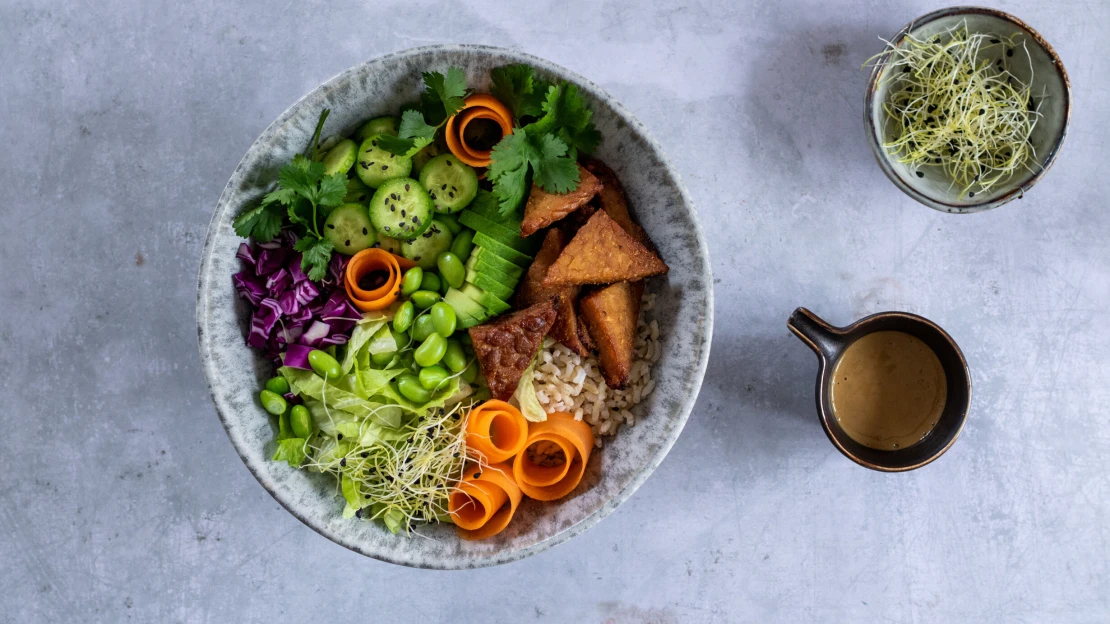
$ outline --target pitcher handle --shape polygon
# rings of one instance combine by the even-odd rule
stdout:
[[[832,360],[841,347],[841,333],[835,328],[804,307],[798,307],[788,319],[788,327],[796,336],[810,347],[820,358]]]

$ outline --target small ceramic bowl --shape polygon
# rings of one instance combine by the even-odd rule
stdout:
[[[902,191],[926,206],[949,213],[973,213],[995,208],[1023,196],[1051,167],[1067,135],[1071,109],[1070,81],[1063,65],[1055,51],[1033,28],[1011,15],[994,9],[974,7],[952,7],[933,12],[915,20],[901,30],[891,41],[896,48],[903,44],[908,33],[919,39],[926,39],[965,22],[971,33],[1023,34],[1031,61],[1033,93],[1046,95],[1039,109],[1042,114],[1030,136],[1038,161],[1032,167],[1033,171],[1020,171],[986,192],[960,198],[960,188],[953,185],[940,169],[925,168],[920,178],[906,165],[899,162],[883,145],[893,139],[892,129],[882,107],[889,97],[892,82],[888,80],[892,67],[876,65],[871,74],[865,98],[864,116],[868,140],[882,170]],[[1029,83],[1030,63],[1012,63],[1011,72],[1024,82]],[[992,53],[1002,56],[1001,48]],[[990,57],[992,52],[984,50],[984,55]]]
[[[516,560],[561,542],[597,523],[630,496],[659,465],[679,435],[694,404],[707,366],[713,317],[713,286],[707,248],[689,193],[657,143],[638,120],[598,86],[565,69],[531,55],[487,46],[447,45],[407,50],[358,65],[321,85],[285,111],[256,139],[234,172],[215,208],[204,245],[198,285],[197,322],[202,363],[217,411],[236,450],[263,487],[291,513],[325,537],[367,556],[409,566],[446,569],[473,568]],[[235,253],[241,241],[232,229],[233,218],[245,207],[258,200],[276,178],[277,170],[308,143],[321,109],[331,108],[324,134],[353,132],[365,118],[396,113],[403,104],[419,99],[422,72],[458,66],[466,73],[470,87],[487,92],[490,68],[511,63],[528,63],[544,76],[574,82],[589,101],[603,139],[597,155],[619,174],[633,210],[671,268],[668,276],[651,280],[647,289],[657,295],[653,316],[660,328],[661,355],[651,370],[656,387],[635,410],[636,425],[623,428],[592,456],[581,485],[570,497],[551,503],[524,501],[507,530],[492,538],[471,543],[458,538],[450,525],[426,526],[410,537],[390,534],[380,523],[341,518],[342,499],[337,497],[334,479],[271,461],[275,429],[272,420],[258,403],[257,394],[273,366],[244,343],[250,311],[233,289],[232,275],[241,269]]]

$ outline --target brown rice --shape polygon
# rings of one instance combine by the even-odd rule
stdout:
[[[555,343],[541,350],[535,371],[534,383],[539,402],[548,413],[559,411],[568,412],[591,425],[598,448],[602,445],[601,436],[615,434],[622,423],[631,426],[635,424],[635,417],[631,410],[652,392],[655,384],[651,376],[651,367],[660,357],[659,329],[656,320],[647,321],[647,315],[654,307],[655,295],[644,292],[634,346],[634,359],[628,384],[624,390],[613,390],[606,385],[595,356],[584,358],[574,353],[561,344]]]

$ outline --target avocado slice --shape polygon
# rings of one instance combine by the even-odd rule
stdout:
[[[472,271],[475,273],[486,275],[494,279],[500,283],[515,287],[519,280],[519,276],[508,275],[501,269],[484,264],[472,255],[465,265],[468,272]]]
[[[462,293],[487,309],[493,316],[507,311],[512,308],[505,301],[473,284],[467,283],[463,285]]]
[[[506,284],[486,275],[470,271],[466,277],[466,281],[477,286],[483,290],[490,293],[503,300],[507,300],[512,297],[516,284]]]
[[[515,227],[515,232],[509,227],[496,223],[470,210],[463,210],[459,215],[459,222],[468,227],[484,234],[497,241],[522,253],[535,253],[536,243],[531,239],[521,237],[519,227]]]
[[[491,238],[484,233],[478,232],[473,238],[474,244],[479,247],[522,268],[526,268],[530,264],[532,257],[509,247]]]
[[[444,297],[444,301],[452,306],[458,318],[458,323],[461,328],[467,328],[480,324],[486,320],[489,316],[485,309],[478,302],[467,296],[463,292],[450,287]]]
[[[476,259],[476,269],[479,265],[497,269],[502,273],[508,276],[519,278],[524,274],[525,269],[510,262],[490,252],[482,253],[481,248],[475,248],[470,257],[472,259]]]

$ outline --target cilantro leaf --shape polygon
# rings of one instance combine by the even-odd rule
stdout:
[[[378,138],[378,146],[395,155],[411,158],[413,156],[425,147],[433,142],[433,138],[426,137],[410,138],[403,138],[384,135]]]
[[[257,242],[267,242],[273,239],[280,231],[282,224],[282,214],[279,204],[265,201],[261,205],[242,213],[234,220],[233,225],[236,234],[243,238],[249,238],[253,236]]]
[[[429,98],[422,95],[422,99],[426,113],[429,109],[429,104],[437,102],[443,108],[444,118],[450,117],[462,109],[463,103],[467,90],[465,73],[459,67],[450,67],[445,75],[438,72],[423,72],[423,79],[426,89],[424,94],[430,94]]]
[[[596,150],[601,140],[601,134],[591,122],[580,130],[573,130],[565,126],[559,130],[558,135],[573,150],[590,153]]]
[[[401,138],[434,138],[437,128],[426,123],[423,116],[419,111],[412,110],[408,110],[403,113],[398,133]]]
[[[314,162],[302,155],[298,154],[286,165],[279,170],[279,181],[282,187],[295,192],[305,197],[314,191],[315,182],[324,174],[324,165],[319,162]]]
[[[266,203],[279,203],[283,205],[288,205],[292,203],[296,200],[297,196],[296,192],[291,189],[278,188],[280,189],[270,192],[265,196],[263,201]]]
[[[528,191],[528,169],[530,163],[541,161],[541,155],[524,132],[514,132],[501,140],[491,151],[491,163],[487,175],[493,183],[493,191],[500,201],[500,210],[503,215],[508,215],[515,211],[524,200]]]
[[[307,234],[295,242],[294,246],[295,250],[302,253],[302,270],[306,270],[309,279],[318,282],[325,277],[328,266],[334,247],[330,240],[323,238],[318,238],[312,234]]]
[[[405,110],[399,128],[399,137],[383,136],[378,139],[378,146],[397,156],[411,157],[433,141],[436,133],[437,128],[426,123],[423,114],[415,110]]]
[[[345,174],[338,173],[336,174],[322,177],[319,182],[319,189],[315,196],[315,202],[318,206],[331,207],[337,206],[341,204],[346,193],[348,180]]]
[[[517,118],[542,115],[542,100],[547,88],[546,84],[537,92],[537,81],[534,70],[531,66],[524,64],[511,64],[495,68],[490,72],[491,80],[490,93],[511,109]]]
[[[575,159],[567,156],[568,148],[567,144],[553,134],[543,135],[540,141],[540,147],[531,163],[535,172],[534,181],[548,192],[555,193],[566,193],[576,188],[579,181],[578,167]]]

